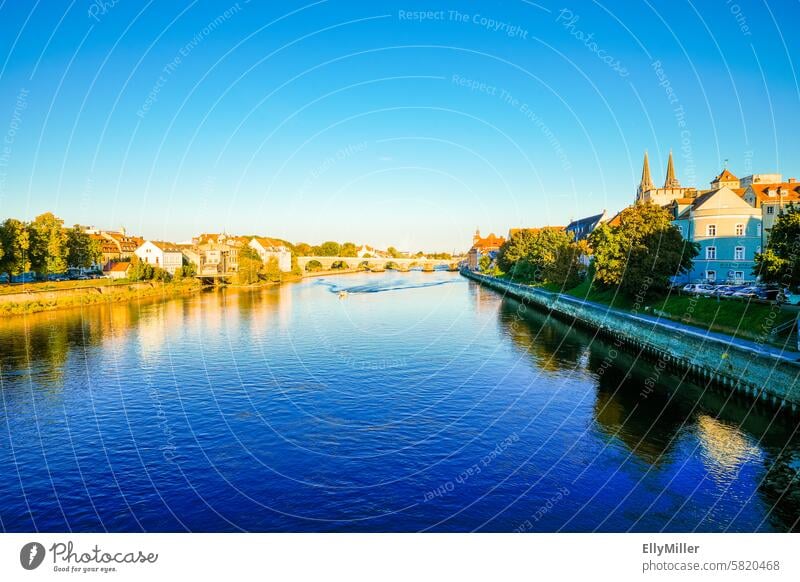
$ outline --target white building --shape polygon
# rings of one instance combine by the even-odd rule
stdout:
[[[263,237],[253,237],[248,245],[256,251],[265,265],[271,258],[276,258],[281,272],[288,272],[292,270],[291,252],[279,241]]]
[[[141,261],[163,269],[173,275],[183,264],[183,252],[176,244],[162,241],[151,241],[147,240],[133,252]]]

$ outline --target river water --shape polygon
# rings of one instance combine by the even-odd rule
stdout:
[[[169,300],[107,305],[0,320],[0,528],[7,531],[781,531],[797,529],[800,512],[800,449],[796,421],[658,370],[583,331],[551,319],[452,273],[386,273],[317,278],[255,291],[215,291]]]

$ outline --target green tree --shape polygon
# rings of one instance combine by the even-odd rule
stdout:
[[[543,276],[546,282],[556,285],[563,290],[571,289],[579,284],[584,278],[587,269],[581,261],[581,257],[588,251],[588,245],[567,239],[556,242],[554,259],[544,267]]]
[[[308,244],[303,242],[299,242],[294,245],[294,249],[297,256],[312,256],[312,247]]]
[[[86,268],[99,263],[102,255],[100,243],[88,235],[77,225],[67,231],[66,244],[66,259],[68,267]]]
[[[63,226],[63,221],[49,212],[36,217],[30,225],[30,253],[32,269],[42,276],[55,273],[63,273],[67,268],[67,234]]]
[[[389,246],[387,249],[387,253],[393,258],[397,258],[400,256],[400,252],[393,246]]]
[[[250,247],[244,247],[239,251],[238,258],[238,265],[237,280],[239,284],[246,285],[250,285],[258,282],[263,265],[259,255],[255,250]]]
[[[17,219],[9,218],[4,221],[0,226],[0,246],[2,246],[3,254],[0,258],[0,273],[8,273],[10,277],[17,276],[30,270],[29,245],[29,231],[26,225]]]
[[[618,225],[603,224],[590,234],[589,243],[594,256],[595,281],[604,287],[618,287],[627,295],[633,297],[655,295],[667,289],[671,277],[689,271],[698,252],[698,245],[685,240],[677,229],[671,224],[672,216],[666,209],[651,203],[630,206],[620,213]]]
[[[279,263],[277,258],[273,256],[268,259],[266,263],[263,267],[263,273],[266,279],[271,282],[280,282],[282,278],[282,273],[280,269]]]
[[[338,256],[347,257],[357,257],[358,251],[357,247],[354,243],[350,242],[344,242],[341,246]]]
[[[332,241],[326,241],[319,246],[319,254],[316,256],[341,256],[339,255],[341,248],[338,242]]]
[[[479,261],[479,270],[484,273],[486,273],[489,271],[492,261],[492,259],[487,255],[482,255]]]
[[[546,228],[521,230],[515,233],[502,245],[498,253],[498,266],[502,271],[510,274],[513,279],[528,282],[540,282],[545,280],[546,270],[557,260],[559,252],[570,248],[572,241],[571,237],[564,229]]]
[[[800,286],[800,207],[793,204],[780,212],[771,230],[768,244],[765,250],[755,256],[754,274],[758,275],[765,283],[776,283],[789,286],[794,290]]]
[[[131,261],[131,266],[128,277],[131,281],[148,281],[153,279],[155,275],[155,270],[152,265],[139,259],[135,254]]]

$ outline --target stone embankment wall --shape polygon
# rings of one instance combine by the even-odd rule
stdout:
[[[90,286],[74,288],[53,289],[45,291],[38,290],[30,292],[8,293],[0,295],[0,303],[23,303],[31,301],[47,301],[56,300],[66,297],[73,297],[87,295],[102,295],[117,294],[134,290],[151,289],[156,285],[151,282],[138,282],[124,285]]]
[[[702,382],[712,382],[722,387],[745,393],[751,397],[768,401],[777,406],[789,408],[794,412],[800,411],[800,365],[796,360],[800,355],[795,353],[777,354],[775,349],[763,348],[753,342],[739,342],[734,338],[725,339],[705,332],[699,328],[692,332],[683,326],[671,325],[669,320],[659,321],[584,301],[576,298],[462,270],[462,275],[503,294],[539,307],[562,319],[593,329],[616,344],[626,346],[655,361],[665,369],[680,370]]]

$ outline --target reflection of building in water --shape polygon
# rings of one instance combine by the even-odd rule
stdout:
[[[469,292],[474,301],[475,307],[475,311],[479,313],[496,312],[501,300],[500,295],[496,292],[489,289],[485,288],[478,284],[471,281],[469,283]]]
[[[181,329],[183,321],[183,309],[181,301],[167,301],[141,307],[138,329],[138,337],[140,349],[140,354],[143,359],[161,354],[170,329]]]
[[[750,443],[743,433],[736,427],[724,424],[718,420],[706,415],[701,415],[697,420],[697,433],[702,449],[702,458],[710,474],[715,478],[720,478],[726,481],[736,477],[741,466],[748,461],[759,458],[760,452],[758,448]]]

